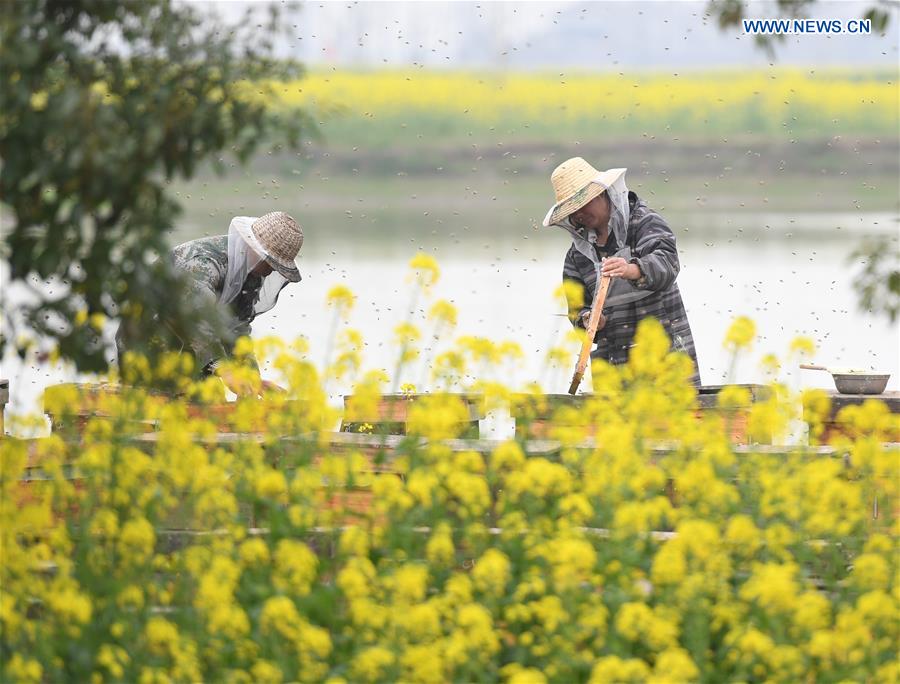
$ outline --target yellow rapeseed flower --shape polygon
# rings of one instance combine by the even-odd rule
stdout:
[[[386,677],[388,668],[392,667],[395,662],[395,656],[390,650],[379,646],[372,646],[358,653],[350,663],[350,672],[356,681],[367,682],[383,681]]]
[[[781,369],[781,363],[776,355],[771,353],[763,356],[760,360],[759,366],[768,377],[775,377]]]
[[[815,354],[816,348],[815,342],[811,338],[804,336],[798,336],[793,339],[790,344],[789,351],[790,354],[803,358],[807,358],[811,357]]]
[[[667,684],[671,682],[691,682],[699,679],[700,672],[691,656],[685,649],[678,647],[673,647],[665,650],[660,654],[655,664],[653,673],[648,680],[649,683],[658,684]]]
[[[282,539],[277,545],[273,557],[275,568],[273,580],[278,589],[302,596],[308,594],[317,573],[318,560],[306,544],[299,541],[288,539]]]
[[[499,347],[487,338],[475,336],[464,336],[457,339],[457,344],[461,349],[470,354],[474,361],[494,364],[500,362],[502,358]]]
[[[458,313],[456,307],[446,300],[439,300],[433,304],[428,313],[428,317],[437,323],[451,328],[457,326]]]
[[[428,570],[425,566],[416,564],[405,564],[396,571],[391,582],[396,600],[402,604],[409,604],[416,603],[424,599],[428,582]]]
[[[445,681],[444,663],[439,651],[429,644],[410,645],[400,657],[400,663],[405,675],[398,681],[435,682]]]
[[[885,590],[889,584],[891,572],[889,564],[882,556],[871,553],[864,553],[855,559],[850,578],[854,585],[863,590]]]
[[[43,668],[38,660],[23,657],[21,653],[15,653],[5,665],[5,670],[12,681],[22,682],[24,684],[40,684],[44,681],[43,674]]]
[[[339,551],[347,555],[364,556],[368,555],[370,544],[370,539],[368,534],[363,528],[353,525],[346,528],[341,534],[338,545]]]
[[[409,261],[409,267],[413,272],[410,278],[421,287],[428,288],[436,284],[440,276],[440,270],[436,260],[433,256],[420,252]]]
[[[372,584],[376,571],[369,558],[357,557],[351,557],[343,568],[338,572],[336,584],[348,598],[353,599],[364,597],[369,595],[372,589]]]
[[[264,540],[257,537],[246,540],[239,546],[239,554],[242,564],[246,567],[262,567],[268,564],[270,556],[268,546]]]
[[[752,344],[756,337],[756,327],[754,322],[749,317],[741,316],[733,320],[726,334],[724,342],[724,347],[732,352],[749,348]]]
[[[261,684],[280,684],[284,681],[282,670],[274,663],[267,660],[258,660],[251,666],[250,671],[254,682],[258,682]]]
[[[136,518],[126,522],[122,527],[118,542],[118,549],[121,557],[136,566],[145,564],[152,554],[156,540],[154,528],[145,518]]]
[[[746,600],[755,601],[762,609],[775,614],[786,614],[793,610],[796,605],[799,588],[795,578],[798,568],[792,564],[766,563],[761,564],[757,563],[754,567],[752,575],[740,590],[740,596]]]
[[[831,617],[830,604],[826,597],[815,591],[807,591],[798,596],[792,619],[797,629],[804,633],[809,633],[826,628],[830,625]]]
[[[533,668],[523,668],[520,666],[512,671],[508,679],[506,680],[506,684],[546,684],[548,681],[546,676],[539,669]],[[514,665],[518,665],[516,662]]]
[[[445,522],[440,522],[432,531],[425,548],[426,557],[431,565],[438,568],[448,566],[452,564],[455,558],[455,548],[453,537],[452,528]]]
[[[255,487],[257,496],[264,499],[269,499],[283,503],[287,501],[287,482],[283,474],[279,471],[271,469],[266,469],[256,478]]]
[[[144,635],[150,650],[157,655],[165,655],[169,654],[176,649],[180,637],[176,625],[164,618],[159,616],[154,616],[149,619],[144,630]]]
[[[113,679],[121,679],[124,675],[124,665],[129,664],[130,658],[127,651],[123,647],[107,644],[103,644],[100,648],[97,658],[97,664],[108,672]]]
[[[732,517],[728,522],[724,537],[725,541],[733,546],[735,553],[750,558],[754,555],[763,542],[760,531],[749,516],[743,514],[739,514]]]
[[[623,659],[617,656],[610,655],[598,659],[591,672],[589,684],[606,684],[613,682],[626,684],[631,683],[636,684],[646,682],[651,673],[649,666],[642,660],[634,658]]]
[[[553,294],[555,298],[561,299],[567,311],[579,311],[584,305],[584,289],[582,285],[573,280],[568,279],[564,279],[560,285],[555,289]]]
[[[333,306],[341,316],[345,316],[349,314],[353,307],[354,301],[354,296],[352,291],[347,287],[343,285],[338,285],[331,288],[327,294],[326,299],[329,306]]]
[[[490,596],[497,597],[503,596],[507,583],[510,579],[511,565],[509,559],[503,552],[496,549],[488,549],[476,562],[472,572],[473,583],[478,590]]]
[[[433,394],[423,396],[419,401],[413,402],[408,411],[407,424],[408,432],[435,440],[450,439],[457,437],[465,427],[469,419],[469,410],[465,404],[459,397],[448,394]]]

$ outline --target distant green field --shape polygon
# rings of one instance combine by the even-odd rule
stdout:
[[[562,139],[572,144],[598,138],[665,140],[704,139],[720,140],[737,137],[766,137],[787,141],[812,138],[897,136],[900,119],[896,71],[874,70],[769,68],[748,70],[715,70],[685,73],[480,73],[433,71],[313,72],[304,80],[278,84],[283,106],[302,106],[318,112],[315,127],[336,146],[374,149],[431,144],[501,146]]]

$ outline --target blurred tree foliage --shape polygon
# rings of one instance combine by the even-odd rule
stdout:
[[[849,257],[850,261],[862,260],[864,265],[854,280],[859,307],[872,313],[886,315],[893,324],[900,313],[900,252],[896,239],[865,240]],[[710,0],[707,11],[716,19],[723,30],[739,26],[744,18],[759,18],[747,13],[751,3],[747,0]],[[897,0],[880,0],[869,5],[863,5],[864,11],[861,18],[870,19],[873,34],[881,34],[885,32],[900,4]],[[807,17],[807,10],[821,0],[776,0],[773,7],[778,17],[799,18]],[[758,45],[774,59],[776,42],[785,40],[785,35],[755,35]]]
[[[876,314],[885,314],[893,324],[900,313],[900,252],[896,238],[883,238],[864,241],[851,256],[851,260],[862,260],[864,266],[853,281],[858,296],[859,306]]]
[[[165,235],[180,210],[166,188],[172,180],[190,178],[203,162],[223,170],[227,153],[243,162],[263,144],[296,148],[311,129],[311,118],[302,111],[274,112],[266,109],[267,79],[301,78],[301,65],[274,58],[273,44],[282,26],[279,9],[271,8],[260,22],[254,12],[232,27],[189,6],[164,0],[14,0],[0,7],[0,159],[0,192],[7,226],[4,245],[12,282],[28,289],[28,296],[13,307],[4,304],[1,348],[13,343],[24,358],[27,336],[54,340],[60,355],[73,361],[81,371],[106,368],[105,346],[97,331],[104,317],[121,317],[133,336],[150,340],[150,333],[182,336],[195,324],[198,313],[179,293],[180,284],[168,263]],[[160,326],[154,316],[164,310],[168,327]],[[248,97],[248,81],[254,84],[253,98]]]

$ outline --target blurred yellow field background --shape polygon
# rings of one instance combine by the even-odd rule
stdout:
[[[324,131],[332,130],[335,142],[385,143],[420,136],[533,139],[566,138],[582,134],[601,135],[605,132],[643,137],[684,134],[692,137],[751,136],[782,137],[829,137],[856,134],[896,136],[900,122],[896,82],[890,73],[873,71],[777,69],[675,73],[547,73],[541,74],[440,72],[436,71],[312,72],[303,80],[282,84],[281,104],[316,108]]]

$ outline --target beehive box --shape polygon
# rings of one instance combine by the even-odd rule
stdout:
[[[555,430],[572,428],[580,430],[588,437],[595,437],[596,430],[586,417],[579,419],[580,409],[594,396],[590,394],[571,395],[567,394],[515,394],[512,399],[511,412],[516,424],[516,437],[524,439],[544,439],[553,437],[551,427]],[[718,406],[718,395],[724,385],[704,386],[698,389],[696,416],[701,419],[710,414],[722,416],[734,444],[771,443],[771,437],[764,435],[749,436],[748,419],[751,405],[768,397],[768,388],[761,385],[745,384],[737,386],[747,389],[750,395],[750,404],[732,409],[723,409]]]
[[[110,413],[111,400],[124,399],[133,388],[111,383],[65,383],[48,387],[44,396],[44,410],[50,421],[52,431],[76,437],[82,434],[89,421],[96,419],[112,421],[132,433],[148,433],[157,430],[159,426],[156,416],[160,407],[173,399],[172,395],[152,390],[142,390],[146,400],[140,404],[140,412],[124,417]],[[212,423],[219,432],[233,432],[237,424],[249,433],[266,430],[267,415],[265,410],[249,411],[239,402],[229,402],[205,404],[184,401],[188,418],[206,420]],[[301,415],[306,405],[303,400],[288,399],[280,410],[286,415]],[[60,398],[74,394],[76,398],[75,405],[67,406],[62,410]]]
[[[826,394],[830,401],[830,408],[822,427],[822,434],[818,437],[819,441],[826,444],[840,437],[854,437],[854,429],[849,419],[849,414],[844,410],[850,407],[862,406],[865,402],[874,400],[883,402],[891,415],[891,420],[883,431],[884,442],[891,443],[900,442],[900,392],[895,391],[885,392],[879,395],[856,395],[844,394],[829,390]],[[809,425],[812,418],[804,411],[804,421]]]
[[[363,408],[363,403],[353,395],[344,396],[344,418],[339,429],[343,432],[362,433],[381,435],[407,435],[409,412],[415,405],[433,395],[411,393],[413,394],[390,394],[380,395],[374,405]],[[467,415],[465,420],[460,424],[458,436],[462,438],[477,438],[479,434],[479,421],[485,417],[484,399],[482,395],[463,393],[451,393],[446,396],[461,400],[465,407]]]

